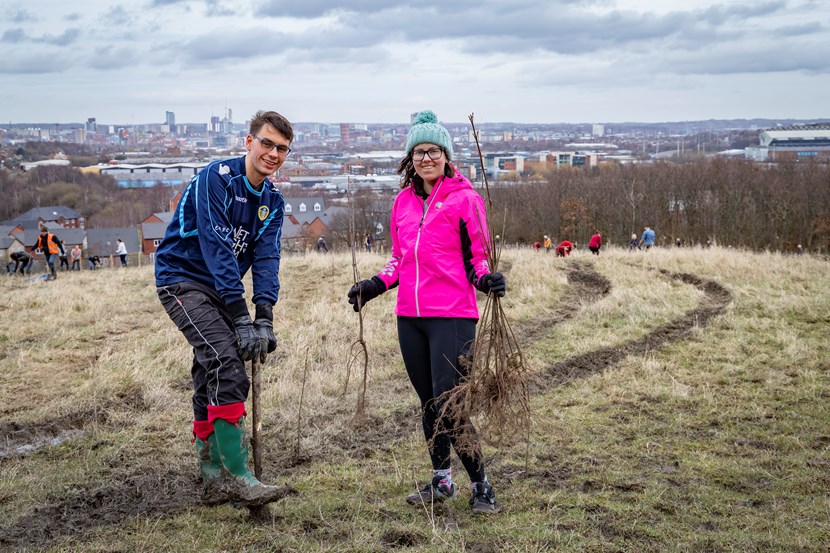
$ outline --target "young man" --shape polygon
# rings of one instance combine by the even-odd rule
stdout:
[[[42,227],[41,232],[34,246],[34,249],[42,251],[51,273],[51,279],[56,279],[55,261],[55,257],[60,255],[65,257],[65,251],[61,242],[55,235],[49,232],[47,227]]]
[[[248,506],[259,506],[280,498],[280,489],[259,482],[248,469],[248,441],[245,435],[245,402],[250,388],[244,362],[259,356],[261,362],[277,345],[272,326],[272,309],[278,297],[279,287],[280,242],[284,208],[283,196],[267,178],[281,167],[289,153],[293,134],[292,126],[284,117],[274,111],[259,112],[253,117],[245,143],[247,153],[243,157],[213,162],[193,178],[183,194],[156,254],[155,269],[157,292],[166,311],[193,348],[192,378],[194,387],[192,402],[194,412],[193,431],[204,489],[203,500],[216,503],[226,491],[232,500]],[[250,318],[242,278],[251,269],[256,320]]]

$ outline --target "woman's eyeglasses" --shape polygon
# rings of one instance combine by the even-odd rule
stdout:
[[[279,155],[286,156],[290,154],[292,150],[288,146],[276,144],[269,140],[261,138],[254,134],[253,137],[258,140],[261,144],[263,148],[270,152],[275,149]]]
[[[426,154],[431,160],[436,161],[442,156],[443,152],[442,148],[432,148],[428,150],[421,150],[417,149],[413,150],[412,155],[412,159],[415,161],[422,161]]]

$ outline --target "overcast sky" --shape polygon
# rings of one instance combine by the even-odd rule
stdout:
[[[646,122],[744,118],[817,118],[830,116],[830,0],[425,0],[395,3],[388,0],[129,0],[31,0],[5,5],[0,23],[0,122],[80,122],[95,116],[100,123],[163,123],[165,110],[175,111],[177,122],[203,122],[231,107],[235,122],[244,122],[257,109],[276,109],[293,121],[342,122],[407,122],[411,112],[432,108],[444,122],[462,122],[474,111],[477,122]]]

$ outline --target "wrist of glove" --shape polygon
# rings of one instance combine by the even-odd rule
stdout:
[[[257,304],[255,307],[255,319],[257,320],[264,319],[268,321],[273,321],[273,306],[269,304]]]
[[[259,337],[259,353],[261,364],[266,361],[267,354],[273,352],[277,346],[277,341],[273,331],[273,306],[269,304],[257,304],[255,311],[256,312],[254,324]]]
[[[259,333],[250,317],[247,313],[233,319],[234,329],[237,342],[237,346],[240,356],[243,361],[248,361],[260,354],[260,342]]]
[[[277,340],[273,331],[273,324],[271,320],[263,318],[257,318],[254,322],[254,326],[258,335],[259,341],[259,351],[260,361],[264,363],[268,354],[274,351],[277,346]]]
[[[475,286],[480,291],[486,294],[493,293],[500,297],[504,297],[506,293],[506,279],[503,274],[499,272],[489,273],[481,276]]]
[[[353,285],[347,293],[348,301],[352,306],[355,312],[360,311],[363,305],[386,291],[386,285],[377,275],[369,279],[363,280]]]

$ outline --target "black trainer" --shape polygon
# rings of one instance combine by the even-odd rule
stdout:
[[[473,486],[472,494],[469,501],[469,504],[474,514],[485,514],[498,513],[501,509],[500,504],[496,501],[494,491],[491,485],[486,482],[475,482]]]
[[[420,505],[425,504],[440,503],[455,496],[456,488],[455,482],[449,487],[441,481],[441,476],[436,474],[433,478],[431,483],[418,492],[408,495],[406,499],[407,503],[411,505]]]

